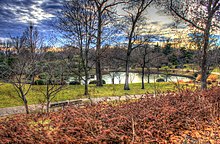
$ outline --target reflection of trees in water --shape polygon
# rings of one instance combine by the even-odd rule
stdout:
[[[103,79],[109,84],[122,84],[125,77],[125,73],[123,72],[111,72],[105,75],[103,75]],[[174,76],[163,74],[150,74],[149,82],[152,83],[156,82],[158,78],[159,79],[163,79],[164,81],[171,82],[176,82],[182,80],[184,80],[189,79],[184,77],[178,76]],[[141,74],[139,73],[130,73],[129,76],[129,82],[132,83],[140,83],[141,81]],[[147,75],[144,79],[145,82],[148,82],[148,78]]]
[[[122,73],[120,72],[115,72],[115,77],[119,80],[119,84],[121,84],[121,79]]]
[[[131,84],[134,80],[136,76],[136,73],[130,73],[129,78],[130,76],[130,82]]]
[[[121,80],[123,76],[122,77],[123,73],[121,72],[111,72],[107,75],[109,75],[111,80],[112,84],[115,84],[115,78],[118,79],[119,84],[121,84]]]
[[[145,74],[148,76],[144,78],[145,81],[149,83],[152,82],[157,82],[155,81],[159,78],[163,78],[163,76],[156,74]]]
[[[147,77],[144,78],[144,81],[148,82],[146,83],[155,82],[154,79],[155,75],[148,75],[147,73]],[[156,75],[156,77],[157,77],[157,76]]]
[[[116,83],[114,81],[115,76],[115,72],[110,72],[109,75],[111,78],[112,84]]]
[[[159,79],[160,78],[164,79],[165,82],[167,82],[169,78],[171,81],[171,77],[166,74],[161,74],[163,75],[159,75]]]

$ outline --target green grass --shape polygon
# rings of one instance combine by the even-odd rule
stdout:
[[[136,83],[134,84],[130,84],[130,89],[132,90],[127,91],[123,90],[124,85],[122,84],[115,85],[109,84],[107,84],[102,87],[97,87],[94,85],[89,85],[89,93],[91,97],[96,97],[115,96],[119,96],[131,94],[138,94],[153,93],[155,89],[161,92],[164,92],[168,90],[177,90],[177,89],[173,83],[157,83],[153,84],[153,83],[149,84],[145,84],[145,90],[141,89],[141,85],[140,83]],[[24,105],[23,104],[20,98],[19,99],[14,88],[11,84],[4,84],[0,86],[0,108],[16,106],[19,106]],[[65,89],[58,93],[54,100],[52,101],[59,101],[77,99],[81,98],[85,98],[87,97],[83,95],[84,91],[84,86],[82,85],[70,85],[65,88]],[[40,92],[43,90],[44,86],[33,86],[27,96],[28,104],[38,104],[44,101],[44,97],[42,93]]]
[[[214,68],[212,72],[219,72],[220,74],[220,68],[218,67],[215,68],[215,70]]]
[[[192,64],[184,64],[184,66],[183,70],[193,70],[193,67],[195,70],[198,66],[199,65]],[[175,66],[179,66],[177,65],[171,65],[171,67],[167,66],[163,66],[159,69],[163,70],[168,69],[166,70],[175,69]]]

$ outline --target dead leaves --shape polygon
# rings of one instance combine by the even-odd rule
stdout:
[[[110,104],[100,104],[93,106],[86,106],[83,108],[69,107],[71,108],[62,111],[51,113],[48,115],[22,115],[10,118],[0,121],[0,143],[50,143],[50,142],[57,143],[162,143],[175,143],[201,143],[220,144],[220,120],[218,116],[220,115],[219,107],[219,98],[220,88],[211,88],[213,89],[201,92],[197,91],[183,91],[180,93],[170,93],[151,98],[147,97],[137,101],[131,101],[127,103],[119,103],[114,105]]]

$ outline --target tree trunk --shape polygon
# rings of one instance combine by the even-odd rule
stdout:
[[[119,74],[118,78],[119,80],[119,84],[121,84],[121,76]]]
[[[157,67],[157,76],[159,76],[159,67]]]
[[[26,96],[23,95],[22,98],[23,96],[23,100],[25,108],[26,114],[29,114],[29,110],[27,102]]]
[[[207,82],[206,84],[207,76],[207,63],[206,58],[207,60],[206,56],[206,52],[207,51],[203,50],[202,60],[201,69],[201,89],[206,89],[207,87]]]
[[[114,84],[115,72],[113,72],[112,80],[112,84]]]
[[[80,68],[81,62],[79,60],[78,67],[78,75],[79,73],[78,77],[78,81],[81,85],[81,73],[80,75],[81,71]],[[88,57],[84,58],[87,59],[87,58]]]
[[[96,79],[97,81],[96,86],[103,86],[102,80],[101,67],[101,63],[99,59],[100,58],[97,58],[96,63]]]
[[[46,112],[49,113],[50,106],[50,102],[51,101],[47,100],[46,108]]]
[[[207,52],[209,44],[210,29],[211,27],[211,18],[209,15],[209,17],[206,24],[206,28],[204,32],[204,40],[203,51],[202,56],[201,71],[201,89],[206,89],[207,87],[207,81],[206,83],[207,77]]]
[[[127,52],[126,63],[126,70],[125,81],[124,90],[130,90],[129,85],[129,66],[130,56],[130,52]]]
[[[168,80],[168,71],[169,70],[165,69],[166,77],[165,81],[167,82]]]
[[[126,61],[126,66],[125,71],[126,69],[126,74],[125,81],[124,90],[130,90],[129,85],[129,67],[130,59],[130,55],[133,49],[132,48],[132,39],[134,35],[135,26],[136,26],[137,19],[135,19],[135,20],[132,24],[132,26],[131,31],[129,35],[128,45],[126,59],[125,63]]]
[[[84,91],[84,95],[86,95],[86,97],[89,93],[88,92],[88,78],[85,78],[85,82]]]
[[[145,89],[144,82],[144,76],[145,72],[144,68],[145,68],[143,64],[142,69],[142,88],[140,89]]]
[[[146,57],[147,51],[145,50],[147,50],[146,47],[145,47],[144,51],[145,49],[143,59],[142,72],[142,89],[145,89],[144,82],[145,68],[146,64],[145,60],[146,62]]]
[[[98,16],[98,26],[97,37],[96,52],[96,75],[97,81],[96,85],[99,86],[103,86],[102,79],[101,68],[100,55],[101,43],[102,27],[102,20],[101,15],[102,17],[101,10],[97,10],[99,11]]]
[[[85,96],[89,95],[88,88],[88,81],[89,75],[87,70],[88,64],[88,53],[86,53],[86,62],[84,67],[85,73],[84,72],[85,76],[85,82],[84,80],[85,84],[84,89],[84,94]]]
[[[150,69],[151,68],[147,67],[148,75],[148,83],[150,83]]]

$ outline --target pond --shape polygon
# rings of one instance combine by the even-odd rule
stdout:
[[[167,76],[163,74],[150,74],[149,81],[151,83],[156,82],[160,79],[162,81],[173,82],[182,81],[186,82],[191,80],[190,78],[179,76],[175,76],[169,75]],[[114,78],[114,84],[124,84],[125,82],[125,72],[111,72],[108,74],[104,74],[102,77],[102,78],[106,83],[107,84],[112,84]],[[141,74],[139,73],[129,73],[129,83],[141,83]],[[95,75],[91,75],[89,81],[89,82],[97,79]],[[148,77],[146,73],[145,76],[144,82],[147,83],[148,81]],[[70,78],[72,79],[68,81],[70,81],[74,80],[74,78]]]
[[[166,78],[166,75],[162,74],[150,74],[149,81],[151,83],[155,82],[160,79],[161,80],[163,80],[169,82],[185,81],[189,81],[192,79],[188,78],[179,76],[174,76],[168,75]],[[125,72],[111,72],[108,74],[103,75],[103,79],[106,83],[107,84],[112,84],[112,81],[114,77],[114,83],[117,84],[124,84],[125,82]],[[139,73],[129,73],[129,83],[141,83],[142,79],[141,81],[141,76],[143,76]],[[148,78],[147,74],[145,74],[144,81],[146,83],[148,82]]]

